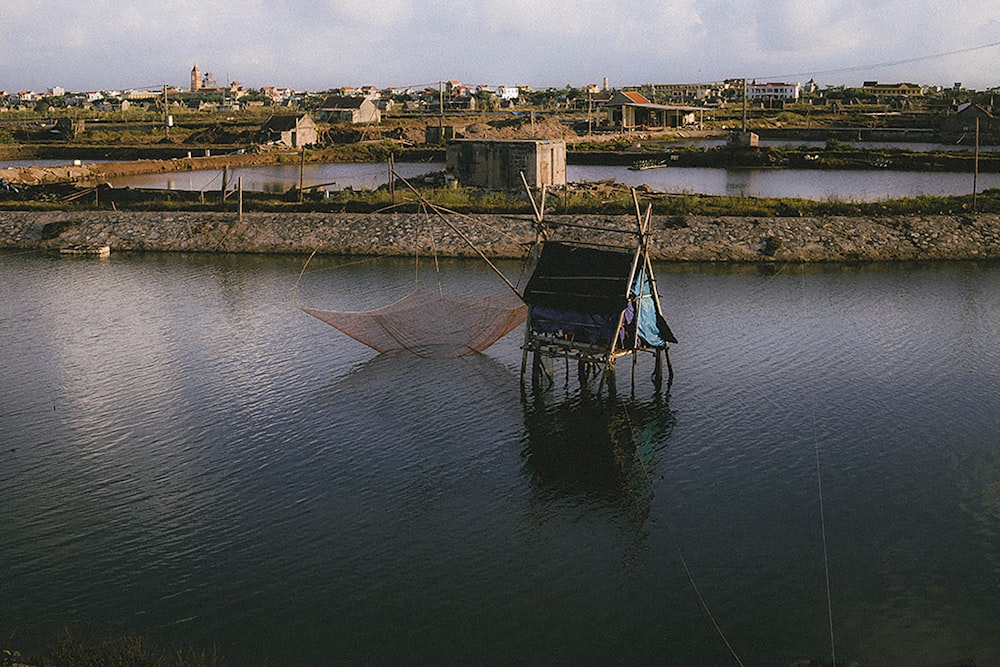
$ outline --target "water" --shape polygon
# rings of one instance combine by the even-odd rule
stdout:
[[[681,342],[672,349],[677,376],[668,396],[655,395],[642,359],[634,393],[624,372],[617,400],[597,399],[560,378],[553,392],[521,395],[517,331],[480,356],[441,361],[378,355],[295,309],[290,299],[303,258],[194,255],[114,254],[104,261],[0,253],[0,512],[0,635],[27,651],[46,645],[66,626],[101,636],[140,633],[158,641],[218,648],[229,664],[481,663],[646,664],[734,664],[712,620],[746,665],[780,665],[830,653],[817,473],[820,462],[837,653],[870,665],[999,664],[1000,660],[1000,454],[1000,266],[970,263],[921,266],[730,269],[659,266],[657,277],[668,317]],[[414,282],[413,262],[314,258],[297,291],[297,304],[342,309],[375,307],[404,294]],[[478,262],[443,262],[444,289],[483,295],[504,289]],[[420,283],[434,286],[433,269],[423,264]]]
[[[943,196],[972,194],[973,174],[949,172],[907,172],[882,169],[854,170],[681,168],[673,167],[633,172],[622,166],[568,165],[566,178],[572,183],[595,182],[610,179],[631,186],[646,185],[657,191],[678,194],[696,194],[748,197],[802,198],[814,200],[875,201],[885,199],[926,195]],[[299,185],[300,177],[304,186],[329,191],[345,189],[374,189],[388,182],[387,165],[374,163],[355,164],[308,164],[301,170],[296,164],[234,168],[229,171],[229,187],[235,187],[239,178],[245,190],[275,193],[283,193]],[[219,190],[222,186],[222,169],[135,175],[113,178],[108,181],[113,187],[122,187],[201,191]],[[444,163],[396,163],[396,171],[405,178],[413,178],[443,169]],[[975,184],[979,192],[992,188],[1000,188],[1000,173],[980,173]],[[29,166],[25,163],[11,166]]]
[[[872,201],[897,197],[972,194],[973,175],[961,173],[840,170],[683,168],[673,167],[632,172],[625,167],[568,165],[567,179],[574,183],[599,181],[609,179],[632,186],[647,185],[659,192],[762,197],[789,197],[819,200]],[[324,190],[375,188],[388,181],[386,165],[368,164],[307,165],[303,177],[304,186],[310,187],[322,184]],[[140,175],[110,179],[110,183],[115,187],[158,188],[194,191],[218,190],[222,185],[222,170]],[[243,189],[276,193],[285,192],[299,183],[299,167],[291,165],[230,169],[229,183],[233,188],[237,178],[242,178]],[[442,163],[400,163],[395,166],[398,173],[407,179],[442,169]],[[978,176],[977,190],[1000,187],[1000,173],[983,173]]]
[[[330,164],[309,164],[302,166],[295,164],[233,168],[229,169],[229,187],[236,187],[237,179],[242,179],[242,187],[246,190],[274,193],[283,193],[294,187],[299,187],[300,177],[305,188],[321,186],[322,190],[337,191],[345,188],[358,189],[373,189],[388,182],[388,168],[386,163],[334,163]],[[114,187],[153,188],[193,191],[219,190],[222,186],[222,169],[150,174],[112,178],[108,182]],[[441,170],[444,163],[397,163],[395,167],[398,174],[406,179]]]
[[[970,195],[973,189],[973,174],[950,172],[907,172],[884,170],[865,170],[757,169],[682,168],[672,167],[631,172],[625,167],[567,166],[567,177],[571,182],[598,181],[609,178],[631,186],[647,185],[656,191],[679,194],[683,193],[745,197],[799,198],[823,201],[833,199],[859,202],[926,195]],[[978,174],[977,191],[1000,187],[1000,173]]]
[[[918,152],[960,152],[975,153],[974,138],[963,137],[962,143],[906,142],[882,141],[841,141],[840,143],[846,146],[863,150],[880,150],[885,149]],[[827,145],[827,140],[807,139],[771,139],[759,138],[759,145],[763,147],[785,147],[810,146],[822,148]],[[715,148],[727,145],[727,139],[713,139],[682,139],[678,141],[664,142],[663,146],[667,148],[674,146],[694,146],[700,148]],[[1000,146],[996,145],[980,144],[979,152],[993,152],[1000,151]],[[862,134],[868,130],[861,130]]]

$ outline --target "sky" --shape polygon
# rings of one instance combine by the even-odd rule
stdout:
[[[320,91],[342,86],[435,87],[440,80],[457,80],[470,85],[526,85],[538,88],[601,84],[606,76],[611,87],[652,83],[702,83],[734,78],[856,86],[870,80],[986,89],[1000,85],[1000,2],[993,0],[783,0],[49,0],[4,0],[0,20],[0,90],[44,92],[56,86],[75,91],[154,88],[165,84],[189,88],[191,67],[213,72],[219,85],[236,80],[249,88],[273,86]]]

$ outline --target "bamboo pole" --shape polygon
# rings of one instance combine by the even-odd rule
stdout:
[[[431,209],[450,229],[461,237],[487,264],[508,286],[520,299],[522,296],[516,287],[482,251],[473,243],[469,237],[444,216],[438,208],[432,204],[404,178],[395,174],[419,199],[421,203]]]

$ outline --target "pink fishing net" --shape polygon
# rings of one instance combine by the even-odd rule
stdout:
[[[422,357],[449,358],[483,351],[521,324],[526,319],[527,307],[514,293],[484,297],[451,297],[423,291],[418,288],[397,301],[375,310],[350,312],[302,308],[304,312],[323,321],[349,336],[381,353],[403,349]]]

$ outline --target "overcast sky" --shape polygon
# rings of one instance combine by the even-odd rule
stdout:
[[[75,91],[154,87],[165,83],[187,88],[192,65],[214,73],[219,85],[236,79],[251,88],[270,85],[317,91],[344,85],[422,86],[453,78],[468,84],[525,84],[537,88],[598,83],[607,76],[611,87],[644,83],[707,82],[744,76],[761,80],[857,85],[866,80],[951,86],[956,80],[976,90],[1000,85],[1000,1],[988,0],[628,0],[50,0],[4,0],[0,17],[0,90],[42,92],[56,85]]]

